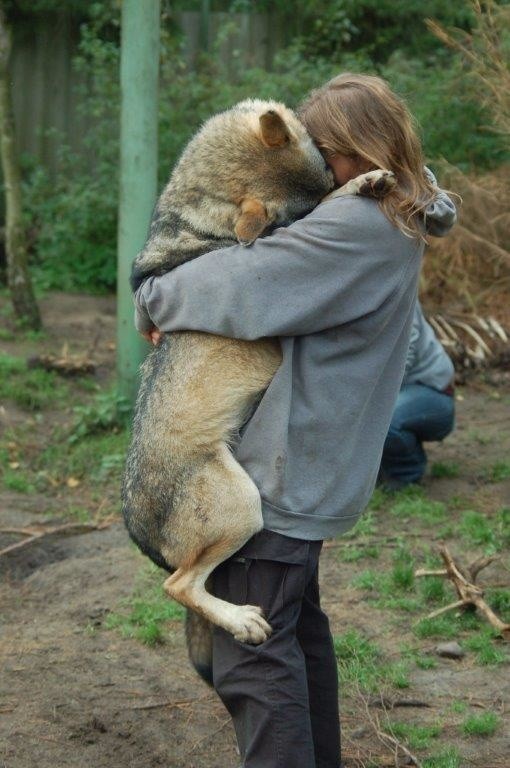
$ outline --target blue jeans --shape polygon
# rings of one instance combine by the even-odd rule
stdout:
[[[383,450],[380,473],[380,479],[394,485],[405,485],[417,482],[421,479],[425,471],[427,460],[422,443],[426,441],[441,441],[453,430],[455,409],[453,396],[420,384],[410,384],[400,390]]]

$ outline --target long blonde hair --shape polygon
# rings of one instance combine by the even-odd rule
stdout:
[[[374,76],[345,73],[334,78],[321,87],[313,91],[300,107],[298,114],[314,141],[323,152],[361,158],[373,169],[379,168],[393,171],[397,180],[396,188],[378,202],[386,217],[407,235],[424,239],[423,211],[436,195],[435,189],[424,171],[424,158],[414,120],[404,102],[394,93],[383,79]]]

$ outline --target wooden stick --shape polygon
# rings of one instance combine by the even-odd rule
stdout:
[[[19,542],[10,545],[0,550],[0,557],[18,549],[20,549],[53,534],[73,534],[86,533],[103,529],[110,526],[111,522],[106,521],[98,524],[69,523],[44,529],[39,532],[35,533],[26,528],[29,537]],[[23,530],[18,530],[16,533],[24,534]]]
[[[432,576],[444,576],[448,574],[446,569],[429,570],[423,569],[417,569],[414,574],[415,577]]]
[[[478,557],[468,568],[470,582],[459,566],[454,560],[446,545],[439,546],[439,552],[445,564],[446,570],[444,574],[451,580],[456,590],[459,599],[456,602],[430,613],[426,618],[432,618],[454,609],[459,608],[475,607],[503,637],[510,639],[510,625],[500,620],[483,598],[484,592],[482,588],[475,583],[478,573],[500,557],[496,555]],[[432,575],[423,570],[420,575]]]
[[[427,615],[427,619],[435,618],[436,617],[451,610],[465,606],[466,602],[463,600],[459,600],[454,603],[436,610]]]

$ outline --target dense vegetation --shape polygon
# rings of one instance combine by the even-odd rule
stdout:
[[[404,4],[395,0],[316,0],[298,3],[237,0],[210,3],[211,10],[269,11],[283,31],[284,46],[273,59],[270,71],[260,68],[239,69],[234,77],[215,47],[204,50],[192,72],[184,63],[181,33],[175,19],[176,9],[199,9],[203,4],[182,1],[178,3],[163,3],[163,42],[161,49],[160,128],[160,184],[164,182],[184,143],[206,117],[247,96],[275,97],[294,106],[311,89],[342,69],[378,73],[388,79],[393,88],[406,97],[422,128],[425,151],[431,163],[443,156],[465,171],[492,169],[506,160],[505,147],[500,135],[486,128],[490,121],[458,53],[445,47],[427,28],[424,17],[432,17],[445,27],[455,26],[469,31],[475,21],[470,3],[465,0],[449,2],[414,0]],[[117,190],[119,89],[117,76],[119,60],[119,4],[108,0],[89,4],[75,0],[71,9],[82,19],[80,48],[74,66],[85,75],[79,108],[93,120],[85,142],[85,154],[76,157],[63,145],[59,170],[55,179],[35,163],[27,163],[25,192],[27,222],[34,237],[32,260],[36,279],[41,288],[102,292],[114,289]],[[55,0],[41,0],[36,4],[12,2],[14,21],[27,13],[58,11],[63,5]],[[223,42],[229,35],[228,25],[219,35]],[[96,162],[88,162],[92,152]]]

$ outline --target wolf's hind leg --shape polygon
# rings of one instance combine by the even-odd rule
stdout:
[[[164,582],[164,587],[169,596],[234,635],[235,638],[242,642],[257,644],[264,642],[271,635],[271,628],[264,618],[260,607],[248,605],[238,606],[215,597],[206,591],[204,587],[206,579],[219,563],[226,559],[242,545],[237,542],[229,547],[228,542],[222,541],[204,550],[189,569],[180,568]]]
[[[214,569],[222,562],[235,553],[248,539],[262,528],[261,502],[257,488],[247,474],[234,459],[227,448],[223,446],[212,460],[207,463],[202,472],[197,473],[187,488],[186,500],[173,521],[174,533],[189,542],[193,541],[193,547],[188,550],[189,556],[183,556],[175,573],[165,581],[164,588],[171,597],[215,624],[230,632],[240,641],[257,644],[265,641],[272,631],[265,620],[259,607],[249,605],[239,606],[217,598],[206,591],[205,582]],[[179,524],[179,532],[174,528]],[[166,550],[162,547],[163,556]]]

